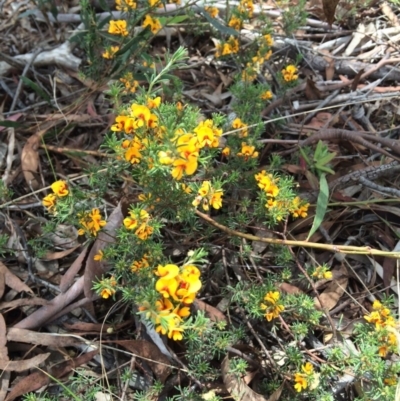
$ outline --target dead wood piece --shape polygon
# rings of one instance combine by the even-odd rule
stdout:
[[[36,59],[33,61],[33,65],[36,66],[57,65],[77,72],[81,62],[79,58],[72,54],[72,44],[68,41],[61,45],[51,50],[45,51],[37,55]],[[18,64],[23,63],[23,65],[30,62],[34,56],[34,52],[22,55],[18,55],[14,57]],[[4,61],[0,61],[0,77],[7,75],[11,71],[12,67],[9,63]]]

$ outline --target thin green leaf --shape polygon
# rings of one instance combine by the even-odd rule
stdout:
[[[37,84],[28,78],[24,76],[21,77],[21,78],[25,85],[29,86],[30,88],[36,92],[36,94],[46,101],[50,103],[51,100],[47,93]]]
[[[321,174],[320,179],[320,189],[317,202],[316,212],[312,226],[309,234],[307,240],[315,233],[320,226],[325,216],[327,209],[329,198],[329,187],[326,178],[325,174]]]
[[[179,24],[183,22],[189,18],[187,15],[175,15],[177,16],[167,17],[160,17],[159,20],[162,26],[177,24]]]
[[[20,122],[11,121],[7,120],[3,120],[5,121],[0,121],[0,126],[11,128],[17,128],[22,126],[22,123]]]

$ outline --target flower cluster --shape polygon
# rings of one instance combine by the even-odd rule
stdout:
[[[176,341],[182,339],[184,328],[182,324],[182,318],[190,316],[190,311],[189,306],[194,300],[202,285],[200,279],[200,272],[198,268],[192,265],[185,265],[181,268],[173,264],[168,264],[164,266],[159,265],[155,273],[159,278],[156,283],[155,287],[157,291],[162,297],[156,304],[156,312],[147,316],[152,318],[156,326],[156,331],[171,338]],[[140,309],[145,312],[145,306]]]
[[[267,321],[271,321],[273,318],[277,318],[284,309],[283,305],[279,303],[280,294],[278,291],[272,292],[274,291],[270,291],[265,295],[264,300],[264,301],[265,302],[261,303],[260,308],[265,311],[265,317]]]
[[[298,78],[298,70],[296,66],[292,65],[289,65],[281,71],[283,79],[287,82],[289,82],[296,81]]]
[[[232,122],[231,127],[236,130],[240,129],[239,133],[239,137],[241,138],[249,136],[248,135],[248,125],[243,122],[240,118],[235,118]]]
[[[248,18],[252,18],[253,16],[254,9],[254,5],[252,0],[241,0],[239,5],[238,7],[238,11],[241,13],[245,14]]]
[[[61,180],[54,182],[51,186],[53,193],[52,193],[43,198],[42,202],[43,206],[47,208],[50,213],[54,213],[56,211],[56,207],[57,199],[60,198],[67,196],[69,193],[68,186],[66,182],[62,180]]]
[[[216,18],[218,16],[219,12],[218,8],[213,6],[207,6],[206,5],[205,10],[212,18]]]
[[[198,194],[192,204],[196,207],[201,203],[204,210],[209,211],[209,204],[215,209],[219,209],[222,207],[222,203],[223,189],[216,189],[212,187],[210,181],[204,181],[198,192]]]
[[[130,11],[137,8],[137,4],[135,1],[131,0],[115,0],[116,10],[126,12]]]
[[[237,153],[237,156],[242,157],[243,157],[246,162],[249,158],[257,158],[259,154],[256,150],[255,152],[255,146],[248,145],[245,141],[244,143],[243,141],[241,151]]]
[[[332,279],[332,272],[330,271],[328,271],[328,267],[325,265],[321,265],[323,266],[317,266],[315,270],[312,274],[312,277],[314,277],[317,279],[324,279],[328,280]]]
[[[142,25],[143,28],[149,27],[152,33],[155,34],[160,30],[162,29],[162,26],[159,20],[159,19],[151,17],[150,15],[146,15]]]
[[[243,24],[243,20],[239,17],[233,15],[230,19],[228,23],[228,26],[238,31],[242,28]]]
[[[130,269],[132,272],[137,272],[138,270],[146,268],[150,266],[149,261],[149,255],[145,254],[146,255],[143,255],[142,259],[138,260],[135,261],[131,264]]]
[[[106,221],[101,219],[102,217],[99,209],[95,208],[90,212],[85,212],[78,214],[79,222],[82,227],[78,231],[78,235],[83,235],[87,233],[92,236],[97,236],[98,231],[104,226],[106,225]]]
[[[106,49],[102,54],[102,57],[106,59],[113,59],[116,52],[117,53],[120,49],[120,47],[118,46],[111,46],[111,47]]]
[[[108,33],[116,35],[124,36],[124,37],[128,36],[129,33],[127,29],[127,21],[125,20],[111,20],[109,24],[109,26]]]
[[[139,86],[139,83],[136,79],[135,81],[133,75],[130,71],[118,80],[123,83],[125,87],[125,92],[129,93],[135,93],[138,86]]]
[[[217,43],[215,55],[216,58],[229,55],[231,54],[235,54],[239,52],[239,40],[232,36],[230,36],[228,40],[226,42],[222,42],[218,44]]]
[[[390,309],[389,309],[382,305],[380,301],[375,300],[372,306],[372,312],[368,315],[363,318],[370,323],[375,324],[375,328],[378,330],[387,327],[395,327],[396,323],[391,313]]]
[[[222,130],[215,127],[213,122],[210,118],[201,122],[193,129],[193,133],[189,133],[185,132],[181,129],[176,130],[174,138],[172,140],[175,149],[164,151],[160,151],[158,154],[159,162],[164,165],[171,165],[173,168],[171,172],[174,179],[178,180],[182,179],[184,173],[187,175],[192,175],[196,172],[198,165],[198,161],[200,150],[207,147],[210,148],[217,148],[219,144],[219,139],[222,134]]]
[[[272,51],[271,48],[273,44],[272,38],[270,34],[265,34],[258,39],[258,49],[256,55],[252,57],[250,61],[246,63],[246,67],[242,73],[242,80],[248,82],[252,82],[260,71],[262,66],[264,62],[268,61],[272,55]],[[272,98],[272,92],[271,95]]]
[[[310,362],[307,362],[306,364],[302,366],[302,372],[304,373],[295,373],[294,378],[295,383],[294,387],[297,392],[301,392],[309,387],[313,380],[312,376],[314,371],[313,366]]]
[[[272,92],[269,90],[267,90],[261,94],[260,97],[263,100],[268,100],[272,98],[273,96]]]
[[[301,217],[303,218],[307,217],[307,212],[309,207],[309,203],[304,202],[297,196],[290,201],[282,200],[278,200],[275,198],[279,195],[280,190],[277,184],[278,179],[275,179],[272,174],[267,174],[265,170],[262,170],[261,172],[255,175],[255,178],[258,183],[259,188],[261,188],[265,193],[268,199],[265,205],[266,208],[271,211],[273,209],[280,212],[276,220],[281,220],[282,218],[281,214],[289,213],[295,218]]]
[[[272,174],[267,174],[265,170],[262,170],[261,172],[255,175],[255,178],[258,183],[259,188],[260,188],[266,193],[267,197],[269,197],[273,198],[277,196],[279,192],[279,189],[275,182],[278,181],[274,178]],[[271,207],[269,203],[265,206],[267,207]]]
[[[372,312],[368,315],[364,316],[364,319],[370,323],[375,324],[375,329],[378,336],[378,341],[380,345],[378,352],[381,357],[386,357],[389,352],[397,352],[397,337],[394,333],[390,331],[396,326],[396,322],[389,309],[383,305],[379,302],[381,301],[375,300],[372,306]]]
[[[150,220],[150,216],[147,211],[143,210],[129,210],[129,216],[124,219],[123,222],[124,225],[127,230],[135,230],[135,235],[140,239],[144,241],[148,239],[149,236],[151,236],[154,230],[152,226],[149,225]]]
[[[298,196],[293,199],[292,203],[289,208],[291,213],[294,218],[300,217],[305,218],[309,214],[307,214],[310,203],[304,203]]]

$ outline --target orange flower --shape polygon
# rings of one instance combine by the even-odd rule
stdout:
[[[61,180],[54,182],[51,186],[51,188],[55,194],[56,195],[59,197],[64,197],[68,195],[69,194],[68,187],[67,183],[65,181]]]

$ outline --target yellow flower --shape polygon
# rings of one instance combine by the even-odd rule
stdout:
[[[273,40],[270,34],[267,34],[262,37],[265,39],[265,40],[268,46],[271,47],[273,46]]]
[[[254,9],[254,5],[252,0],[241,0],[238,8],[241,13],[246,13],[250,19],[251,17],[252,19]]]
[[[187,194],[190,194],[192,191],[192,189],[188,186],[186,184],[182,183],[181,185],[181,189]]]
[[[156,283],[155,287],[158,292],[165,298],[173,297],[174,298],[176,297],[176,293],[179,284],[176,278],[173,278],[169,280],[164,278],[160,278]]]
[[[379,300],[374,300],[372,307],[373,310],[380,310],[383,306]]]
[[[298,75],[297,74],[298,70],[296,66],[292,65],[289,65],[281,71],[283,78],[286,82],[289,82],[294,81],[298,79]]]
[[[158,158],[160,163],[164,165],[168,165],[172,164],[175,159],[176,158],[172,157],[172,152],[170,151],[160,151],[158,154]]]
[[[250,158],[256,158],[258,157],[258,153],[259,152],[255,151],[255,146],[251,146],[246,144],[247,143],[242,143],[242,148],[241,152],[237,153],[238,156],[243,157],[244,157],[245,161],[246,161]]]
[[[155,273],[158,276],[163,278],[164,279],[169,280],[176,277],[179,273],[180,271],[179,267],[173,264],[168,264],[164,266],[160,265],[159,265]]]
[[[300,198],[296,197],[292,202],[291,209],[292,216],[295,218],[300,217],[304,218],[308,216],[307,212],[310,204],[309,203],[305,203],[301,204],[302,203]]]
[[[57,199],[55,194],[50,194],[48,195],[42,199],[42,202],[43,206],[47,208],[49,212],[50,211],[54,211]]]
[[[154,99],[148,98],[147,101],[147,106],[149,109],[158,108],[160,105],[161,101],[161,97],[157,97]]]
[[[279,292],[278,291],[272,292],[274,291],[270,291],[265,295],[264,300],[274,305],[279,300],[280,296]]]
[[[162,26],[160,22],[157,18],[153,18],[149,15],[146,15],[146,16],[142,24],[142,27],[145,28],[148,26],[149,26],[152,33],[155,34],[161,29],[162,29]]]
[[[139,228],[135,231],[135,235],[140,239],[144,241],[152,234],[154,230],[153,227],[146,225],[146,223],[142,223]]]
[[[260,97],[263,100],[268,100],[272,98],[273,96],[271,91],[270,90],[266,90],[268,91],[263,92]]]
[[[300,373],[295,373],[294,378],[295,383],[294,387],[297,392],[301,392],[301,391],[306,389],[308,385],[305,375]]]
[[[234,29],[239,31],[242,28],[243,22],[240,18],[233,16],[232,16],[228,23],[228,26],[233,28]]]
[[[150,110],[147,106],[136,104],[132,104],[131,109],[131,116],[135,118],[137,122],[138,127],[144,126],[144,125],[148,127],[149,128],[153,128],[157,127],[158,117],[154,114],[152,114]]]
[[[314,369],[312,364],[309,362],[306,363],[306,364],[302,366],[302,370],[305,374],[310,375],[312,374]]]
[[[109,28],[108,33],[118,35],[124,36],[128,36],[129,33],[127,29],[127,21],[125,20],[111,20],[109,24]]]
[[[96,261],[100,261],[104,259],[103,258],[104,255],[102,250],[99,250],[98,253],[96,253],[93,259]]]
[[[230,155],[231,149],[229,147],[225,147],[222,151],[221,153],[226,157],[228,157]]]
[[[109,289],[110,288],[105,288],[103,289],[102,289],[100,294],[102,298],[107,299],[115,293],[115,290]]]
[[[158,6],[162,6],[162,4],[160,0],[148,0],[149,6],[152,7]]]
[[[295,383],[294,387],[297,392],[300,392],[308,387],[308,376],[312,375],[313,371],[314,371],[313,366],[310,362],[307,362],[306,364],[302,366],[302,371],[305,373],[295,373],[294,378]]]
[[[222,206],[222,202],[223,190],[221,189],[214,192],[209,202],[214,209],[220,209]]]
[[[181,154],[181,157],[177,159],[173,162],[173,166],[172,175],[174,179],[179,180],[182,178],[184,171],[186,175],[193,175],[197,169],[198,165],[198,152],[194,152],[187,155]]]
[[[51,188],[56,196],[61,197],[67,196],[69,194],[68,187],[67,183],[65,181],[61,180],[54,182],[51,186]]]
[[[211,185],[210,181],[204,181],[198,192],[199,195],[203,197],[207,196],[210,191],[211,187]]]
[[[117,53],[119,51],[120,47],[118,46],[112,46],[108,49],[106,49],[106,51],[102,53],[102,57],[107,59],[111,59],[114,58],[115,53]]]
[[[131,0],[116,0],[116,10],[127,12],[133,9],[136,9],[137,5],[137,4],[135,1]]]
[[[99,209],[95,208],[90,212],[86,212],[77,216],[80,217],[79,222],[83,228],[79,229],[78,232],[79,235],[83,235],[86,232],[93,236],[97,236],[98,231],[104,226],[106,225],[106,221],[102,219]]]
[[[248,125],[242,122],[240,118],[235,118],[237,119],[234,119],[231,125],[234,130],[243,128],[242,129],[239,136],[242,138],[243,137],[247,137],[248,135],[248,128],[247,130]]]
[[[216,18],[218,15],[219,11],[217,7],[209,6],[207,6],[206,5],[205,10],[212,18]]]

